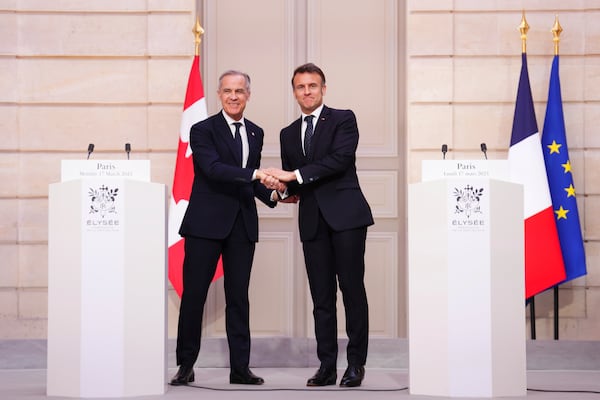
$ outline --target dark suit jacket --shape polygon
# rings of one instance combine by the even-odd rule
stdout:
[[[248,138],[249,152],[246,168],[240,168],[241,163],[231,131],[223,115],[221,112],[193,125],[190,132],[190,144],[193,154],[194,178],[190,200],[179,232],[182,237],[191,236],[212,239],[223,239],[229,235],[237,215],[240,210],[245,224],[249,240],[258,242],[258,220],[255,196],[271,208],[277,204],[270,200],[271,191],[258,181],[251,181],[254,170],[259,168],[263,143],[264,133],[262,129],[247,119],[244,119]]]
[[[299,233],[302,241],[311,240],[316,233],[319,211],[334,231],[342,231],[372,225],[373,220],[370,208],[360,188],[355,164],[359,135],[355,114],[349,110],[337,110],[324,106],[318,120],[312,142],[312,154],[310,158],[304,157],[301,140],[301,118],[281,130],[280,137],[282,164],[283,169],[289,171],[298,169],[303,179],[303,184],[292,183],[287,187],[290,194],[300,195],[299,214]]]

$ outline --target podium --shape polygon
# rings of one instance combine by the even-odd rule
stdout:
[[[73,397],[121,397],[165,394],[167,380],[166,263],[166,185],[149,182],[149,161],[126,160],[80,161],[67,160],[62,163],[62,181],[49,186],[48,297],[47,395]]]
[[[442,164],[435,162],[423,162],[424,182],[410,184],[408,202],[409,381],[410,394],[451,397],[502,397],[526,395],[526,334],[525,319],[523,191],[521,185],[494,178],[495,174],[504,177],[503,161],[461,161],[445,160]]]

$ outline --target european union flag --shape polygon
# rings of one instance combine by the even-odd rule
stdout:
[[[568,150],[562,103],[559,73],[559,55],[554,55],[550,79],[548,100],[542,136],[542,146],[556,223],[565,266],[566,278],[562,283],[576,278],[586,274],[586,264],[584,247],[579,218],[570,160]]]

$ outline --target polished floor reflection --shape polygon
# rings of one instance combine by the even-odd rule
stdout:
[[[435,400],[451,399],[458,400],[465,399],[456,397],[451,398],[416,395],[411,395],[408,388],[408,371],[404,369],[387,369],[377,368],[367,369],[365,381],[360,388],[344,389],[334,386],[323,388],[309,388],[305,386],[306,379],[314,373],[314,368],[253,368],[254,372],[264,378],[266,382],[261,386],[229,385],[228,380],[229,369],[224,368],[196,368],[196,381],[193,386],[167,387],[165,395],[130,397],[128,399],[143,400],[175,399],[182,400],[213,399],[218,400],[280,400],[312,399],[319,400],[380,399]],[[528,371],[527,384],[529,390],[525,396],[509,398],[517,400],[575,400],[596,399],[600,397],[600,371],[570,371],[537,370]],[[61,397],[46,397],[46,369],[0,369],[0,399],[6,400],[21,399],[33,400],[64,399]],[[169,369],[169,374],[174,374],[176,369]],[[342,374],[344,370],[339,370],[338,375]],[[481,398],[469,398],[469,400],[476,400]]]
[[[203,340],[203,347],[195,369],[196,378],[193,386],[181,387],[166,387],[165,395],[128,397],[135,400],[160,400],[164,399],[193,400],[211,399],[222,400],[294,400],[298,399],[333,400],[421,399],[442,400],[450,398],[410,394],[408,371],[408,344],[406,339],[391,340],[371,340],[365,380],[360,388],[345,389],[334,385],[323,388],[306,388],[306,380],[316,372],[318,364],[315,354],[314,340],[300,339],[258,338],[253,341],[252,371],[267,381],[261,386],[230,385],[227,364],[227,347],[225,339]],[[520,400],[575,400],[600,399],[600,341],[527,341],[527,392],[525,396],[505,398]],[[0,340],[0,400],[50,400],[64,398],[46,396],[46,356],[47,348],[45,340]],[[169,340],[168,363],[168,379],[175,374],[174,340]],[[338,365],[338,384],[345,367],[345,354],[340,354]],[[340,342],[341,349],[345,348],[345,343]]]

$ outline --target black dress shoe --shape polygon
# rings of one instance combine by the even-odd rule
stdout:
[[[364,380],[365,370],[363,366],[356,366],[350,365],[346,370],[340,382],[340,387],[357,387],[361,385],[363,378]]]
[[[181,365],[178,370],[175,376],[171,380],[170,384],[174,386],[186,385],[191,382],[194,382],[194,377],[195,379],[194,373],[193,366]]]
[[[329,368],[321,366],[315,374],[315,375],[308,379],[307,384],[308,387],[316,386],[320,386],[335,385],[337,378],[337,372],[334,366]]]
[[[249,368],[246,368],[242,370],[236,370],[232,369],[230,372],[230,384],[236,384],[257,385],[261,385],[264,383],[264,379],[255,375],[251,372]]]

